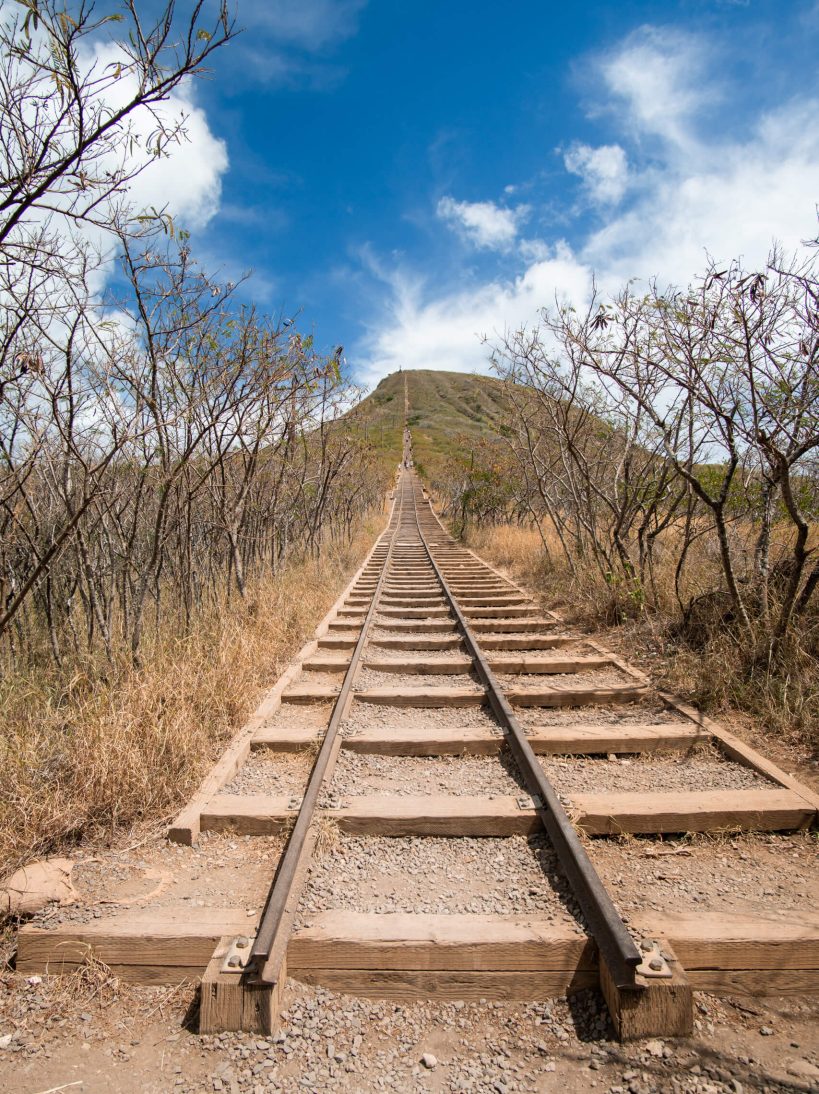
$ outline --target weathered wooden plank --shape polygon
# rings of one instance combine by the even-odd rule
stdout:
[[[141,969],[146,966],[150,982],[159,983],[162,968],[169,970],[169,975],[177,977],[179,968],[190,971],[198,978],[209,962],[215,946],[222,935],[243,933],[253,928],[243,908],[196,908],[175,906],[170,908],[142,909],[85,924],[65,923],[54,929],[23,925],[18,932],[16,970],[22,975],[67,972],[82,966],[91,956],[113,968],[127,969],[127,980],[143,983]]]
[[[388,627],[389,631],[406,632],[416,634],[427,634],[454,631],[454,622],[452,618],[445,619],[423,619],[408,621],[400,619],[390,620],[388,624],[376,624],[376,626]]]
[[[595,948],[591,940],[576,926],[552,922],[532,916],[505,916],[466,914],[390,914],[362,913],[337,909],[314,916],[310,924],[294,931],[288,950],[288,963],[292,971],[311,968],[399,970],[538,971],[570,971],[596,968]]]
[[[487,798],[478,796],[430,795],[409,796],[399,795],[364,795],[350,800],[345,807],[327,811],[327,815],[336,819],[342,831],[360,835],[407,836],[415,835],[466,836],[505,836],[531,833],[539,830],[540,822],[533,809],[521,808],[514,797]]]
[[[379,969],[443,972],[457,970],[536,972],[594,970],[594,946],[571,926],[541,921],[535,916],[484,916],[374,915],[335,910],[320,914],[292,936],[287,954],[292,974],[300,977],[319,965],[336,971],[339,986],[343,972]],[[668,939],[694,989],[762,994],[819,994],[819,914],[814,910],[789,910],[785,914],[751,915],[740,911],[683,913],[642,912],[633,927],[636,936]],[[17,971],[22,975],[69,972],[83,964],[89,951],[132,983],[174,983],[201,975],[221,937],[253,929],[242,908],[194,908],[178,905],[152,909],[131,909],[120,915],[84,924],[64,923],[50,929],[24,925],[18,933]]]
[[[715,831],[732,829],[774,831],[788,831],[801,829],[813,819],[814,811],[800,796],[788,790],[773,788],[769,789],[595,794],[591,793],[570,794],[570,814],[575,823],[590,835],[614,835],[622,833],[663,833]]]
[[[440,651],[456,649],[463,645],[463,640],[458,634],[446,637],[426,637],[419,635],[373,637],[369,639],[369,646],[386,649],[417,650],[423,651],[432,650]]]
[[[232,831],[247,835],[263,835],[276,834],[288,829],[298,811],[289,807],[290,799],[281,796],[220,794],[213,797],[202,808],[200,822],[202,831]]]
[[[711,831],[735,828],[775,831],[799,829],[813,813],[797,795],[781,790],[620,794],[572,794],[570,812],[577,825],[591,835]],[[521,808],[516,798],[444,795],[365,795],[351,799],[347,807],[325,812],[336,819],[343,830],[359,834],[386,835],[422,835],[498,836],[537,831],[539,822],[533,808]],[[217,795],[203,807],[200,824],[203,830],[232,830],[244,834],[267,834],[283,831],[295,813],[288,807],[291,800],[277,795]]]
[[[442,687],[431,686],[414,688],[404,687],[392,687],[368,688],[355,692],[355,699],[362,702],[399,707],[426,707],[430,708],[468,706],[478,706],[485,702],[485,690],[475,687]]]
[[[611,976],[604,959],[600,959],[600,986],[619,1040],[626,1042],[651,1037],[687,1037],[693,1032],[693,990],[687,975],[668,940],[661,938],[660,942],[671,973],[671,977],[658,979],[636,975],[635,980],[640,990],[619,989]]]
[[[504,748],[504,739],[500,731],[493,734],[489,728],[462,727],[440,728],[412,727],[393,727],[386,725],[359,731],[353,736],[345,737],[343,744],[345,750],[365,754],[403,756],[483,755],[496,754]]]
[[[530,1001],[543,1000],[598,986],[598,973],[593,970],[530,972],[471,972],[461,971],[439,972],[403,970],[397,971],[313,969],[289,969],[290,975],[307,984],[324,987],[330,990],[373,998],[382,998],[404,1003],[428,1000],[475,1001],[486,999],[501,1001],[525,1000]]]
[[[648,687],[629,684],[604,688],[581,688],[520,687],[513,685],[504,687],[504,694],[513,705],[535,707],[552,707],[596,705],[631,702],[645,697],[649,692]]]
[[[309,726],[294,728],[263,727],[255,734],[251,742],[251,749],[264,749],[275,752],[292,753],[310,749],[323,734],[324,730]]]
[[[371,655],[365,662],[364,667],[378,672],[391,673],[427,675],[448,674],[469,674],[472,669],[472,662],[470,658],[462,656],[455,656],[443,658],[437,658],[411,657],[407,655],[400,658],[386,659]]]
[[[477,633],[515,633],[538,632],[552,628],[557,627],[558,621],[542,617],[508,619],[510,618],[476,619],[470,618],[470,628]]]
[[[536,650],[557,648],[578,643],[583,640],[571,635],[552,635],[525,633],[521,635],[511,634],[492,635],[488,634],[481,638],[481,646],[485,651],[500,650]]]
[[[611,659],[604,656],[584,656],[586,655],[549,657],[531,655],[522,657],[509,656],[503,657],[491,656],[487,659],[493,671],[500,673],[553,674],[567,674],[598,670],[611,667]]]
[[[687,974],[693,989],[722,995],[777,996],[792,996],[815,995],[819,993],[819,973],[815,970],[760,970],[752,969],[742,970],[696,969]]]
[[[386,607],[399,607],[418,608],[426,606],[432,606],[439,607],[445,604],[444,597],[440,594],[426,596],[392,595],[382,594],[379,600],[379,611]]]
[[[205,971],[200,988],[199,1033],[204,1034],[226,1031],[239,1031],[269,1035],[275,1032],[280,1008],[279,1004],[286,980],[286,971],[283,967],[281,978],[274,984],[252,984],[245,982],[245,977],[237,973],[225,973],[220,969],[232,939],[228,936],[220,940]]]
[[[504,594],[481,593],[477,591],[472,592],[456,594],[461,605],[466,611],[474,607],[508,606],[525,604],[532,605],[532,599],[513,592]]]
[[[405,607],[386,607],[379,604],[378,609],[378,615],[390,618],[397,618],[409,620],[428,618],[435,618],[449,615],[449,608],[446,606],[437,606],[413,608]]]
[[[668,750],[686,750],[709,739],[709,734],[687,723],[666,723],[650,724],[628,723],[607,723],[602,725],[583,724],[563,726],[527,726],[526,733],[535,752],[543,754],[587,754],[644,752]]]
[[[792,970],[813,971],[815,979],[814,990],[819,991],[819,901],[810,909],[789,909],[779,912],[752,914],[743,911],[713,912],[702,908],[695,913],[641,911],[639,919],[641,931],[651,937],[661,936],[670,938],[680,961],[691,976],[697,970],[745,971],[752,970],[756,973]]]
[[[596,670],[609,667],[611,663],[608,659],[600,656],[548,657],[533,655],[526,657],[488,657],[490,667],[495,671],[504,673],[551,674],[565,674]],[[444,658],[405,657],[389,659],[372,656],[366,660],[365,667],[382,672],[429,674],[465,674],[472,670],[472,662],[470,658],[463,656]],[[313,658],[304,665],[306,669],[334,664],[329,658]]]
[[[709,733],[687,723],[674,723],[650,725],[608,723],[600,726],[590,725],[527,727],[526,733],[533,750],[539,754],[601,754],[686,749],[710,738]],[[504,737],[499,731],[493,732],[490,727],[464,727],[428,728],[384,726],[363,730],[352,737],[345,738],[344,748],[356,752],[389,755],[491,755],[504,748]]]
[[[482,607],[475,605],[464,607],[464,613],[468,620],[477,619],[503,619],[519,617],[527,617],[538,610],[536,606],[527,604],[523,606],[514,605],[493,607]]]
[[[299,683],[282,694],[282,703],[305,704],[332,702],[337,698],[341,686],[321,685],[316,685],[304,683]]]

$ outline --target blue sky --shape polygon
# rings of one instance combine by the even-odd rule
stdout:
[[[535,321],[538,308],[561,296],[582,301],[594,273],[603,288],[614,290],[631,276],[683,283],[703,268],[706,250],[720,260],[742,255],[750,265],[763,260],[774,237],[793,249],[817,234],[819,175],[819,3],[697,1],[675,3],[434,3],[424,0],[239,0],[238,20],[246,32],[218,56],[211,78],[190,88],[186,105],[193,110],[190,143],[165,167],[161,191],[179,220],[191,226],[195,249],[207,265],[234,279],[243,269],[255,271],[242,292],[266,311],[289,316],[301,309],[300,323],[328,350],[340,342],[353,375],[368,386],[399,366],[486,370],[487,350],[478,337]]]

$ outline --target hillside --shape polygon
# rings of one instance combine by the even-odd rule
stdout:
[[[362,423],[370,439],[397,461],[401,450],[401,432],[405,411],[412,432],[415,457],[422,471],[429,465],[452,454],[463,438],[481,439],[498,434],[507,410],[502,382],[486,376],[434,370],[410,370],[391,374],[382,380],[374,391],[354,410],[354,417]]]

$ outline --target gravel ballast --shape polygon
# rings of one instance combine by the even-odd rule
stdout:
[[[296,753],[270,752],[261,750],[251,754],[231,781],[223,787],[221,793],[246,795],[253,794],[279,795],[290,797],[303,794],[315,756],[304,751]]]
[[[732,837],[700,835],[676,839],[641,837],[627,841],[593,840],[588,853],[621,913],[637,920],[646,908],[669,913],[729,912],[770,917],[797,910],[813,918],[819,900],[816,837],[810,833],[768,834],[743,833]]]
[[[640,686],[634,678],[616,669],[608,670],[588,671],[573,673],[547,674],[512,674],[497,672],[496,676],[502,688],[536,691],[543,688],[566,690],[597,688],[613,688],[627,685]]]
[[[490,796],[504,795],[518,797],[525,791],[516,775],[516,767],[508,754],[497,757],[398,757],[342,752],[332,780],[332,796],[345,799],[368,794],[389,794],[401,796],[431,794]]]
[[[684,717],[669,709],[663,704],[650,699],[623,704],[577,706],[565,708],[521,708],[516,711],[516,716],[523,726],[618,725],[662,724],[681,723],[689,724]]]
[[[414,689],[420,687],[471,688],[477,692],[482,691],[474,677],[467,674],[429,674],[407,673],[383,673],[364,668],[361,671],[355,683],[355,691],[386,687]]]
[[[555,855],[546,838],[539,836],[483,839],[458,838],[342,837],[329,851],[314,860],[299,912],[301,922],[308,921],[313,913],[338,908],[361,912],[397,912],[442,914],[469,913],[510,915],[537,912],[540,917],[573,923],[580,915],[567,882],[558,869]]]
[[[262,728],[269,731],[309,728],[320,729],[328,724],[332,711],[332,704],[328,702],[321,703],[297,704],[283,703],[278,710],[263,722]]]
[[[621,792],[655,792],[764,789],[775,786],[751,769],[722,758],[712,747],[706,754],[700,749],[694,754],[648,754],[635,758],[622,758],[611,761],[603,758],[574,757],[569,759],[541,758],[540,762],[549,779],[561,794]]]
[[[453,708],[423,708],[395,707],[359,701],[354,701],[342,726],[345,735],[352,735],[361,730],[380,730],[387,726],[404,730],[419,729],[441,729],[463,727],[501,729],[487,705]]]

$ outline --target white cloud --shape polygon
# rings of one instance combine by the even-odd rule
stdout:
[[[569,172],[580,177],[592,201],[599,204],[615,204],[622,199],[628,184],[628,161],[624,149],[619,145],[605,145],[593,148],[586,144],[576,143],[564,155],[564,165]]]
[[[222,176],[228,170],[228,154],[225,142],[215,136],[210,129],[206,115],[202,109],[193,105],[188,97],[186,89],[182,88],[167,105],[184,111],[188,117],[185,125],[186,139],[167,156],[152,163],[134,182],[131,193],[135,203],[160,208],[167,203],[170,212],[187,228],[201,228],[217,214],[220,205]]]
[[[263,27],[271,32],[276,39],[294,44],[311,51],[321,50],[330,43],[347,38],[356,33],[359,14],[366,5],[367,0],[260,0],[251,0],[242,5],[240,16],[253,28]]]
[[[693,146],[688,160],[671,163],[647,173],[640,197],[633,206],[586,239],[582,252],[584,259],[600,271],[603,280],[612,287],[632,277],[653,277],[683,285],[705,266],[706,252],[722,261],[741,256],[748,266],[763,263],[774,239],[791,251],[816,232],[817,166],[819,159],[819,100],[796,100],[761,118],[747,141]]]
[[[579,263],[564,244],[558,244],[549,255],[531,263],[522,274],[510,281],[494,280],[474,288],[459,290],[431,300],[424,300],[424,285],[415,278],[400,271],[387,275],[391,296],[387,321],[378,323],[370,332],[366,366],[359,370],[359,379],[368,385],[399,368],[425,368],[467,371],[486,369],[487,348],[480,343],[484,335],[492,338],[532,322],[543,304],[554,302],[556,294],[566,300],[581,298],[589,292],[591,273]]]
[[[265,26],[279,39],[312,51],[322,49],[330,43],[352,36],[358,29],[359,14],[366,6],[367,0],[263,0],[243,4],[242,15],[253,25]]]
[[[129,198],[137,208],[165,208],[183,227],[202,228],[217,212],[221,196],[221,180],[228,167],[227,144],[212,133],[205,113],[195,102],[195,85],[190,78],[180,84],[170,96],[154,109],[170,125],[185,115],[184,138],[168,147],[168,155],[150,161],[144,171],[134,179],[129,190]],[[100,72],[122,60],[122,53],[115,44],[106,44],[80,55],[81,64]],[[106,104],[113,108],[123,105],[137,92],[136,78],[124,70],[120,79],[106,94]],[[138,144],[145,148],[150,134],[157,128],[157,119],[144,108],[131,114],[130,119]]]
[[[566,164],[601,202],[610,197],[606,222],[569,244],[536,237],[518,240],[515,253],[521,266],[515,276],[497,276],[471,287],[434,292],[404,271],[389,280],[392,297],[380,318],[371,324],[362,348],[361,378],[371,383],[400,366],[487,371],[488,350],[478,336],[536,323],[539,308],[553,303],[556,292],[582,306],[594,277],[604,291],[617,291],[627,280],[656,277],[663,283],[685,285],[704,269],[707,253],[721,262],[740,256],[748,267],[763,263],[774,239],[791,251],[816,234],[817,170],[819,159],[819,100],[798,96],[756,119],[743,137],[700,135],[704,104],[719,100],[720,87],[703,69],[702,58],[709,56],[709,46],[695,38],[645,29],[597,62],[596,75],[620,108],[611,114],[622,134],[630,135],[635,150],[627,157],[621,144],[571,145]],[[515,221],[493,219],[493,212],[510,212],[485,202],[487,231],[509,252],[519,227]],[[464,218],[457,210],[477,207],[453,202],[441,214]],[[640,154],[648,137],[654,138],[650,161]],[[618,192],[625,201],[615,209],[613,203]]]
[[[240,22],[247,31],[231,49],[231,57],[240,59],[243,81],[250,75],[266,84],[301,86],[305,85],[324,90],[331,88],[346,74],[343,68],[326,61],[325,55],[340,43],[356,34],[360,15],[369,0],[243,0],[239,14]]]
[[[444,196],[437,204],[437,215],[477,247],[489,249],[504,249],[513,242],[518,232],[519,225],[529,212],[528,206],[519,206],[514,209],[499,206],[490,201],[478,202],[458,202],[450,196]]]
[[[717,83],[704,71],[711,50],[703,38],[673,30],[644,27],[629,36],[614,50],[605,55],[598,63],[599,74],[605,85],[605,103],[610,107],[612,98],[621,100],[613,109],[621,116],[624,109],[627,126],[636,134],[653,135],[680,147],[688,147],[692,124],[706,106],[713,107],[720,94]]]

